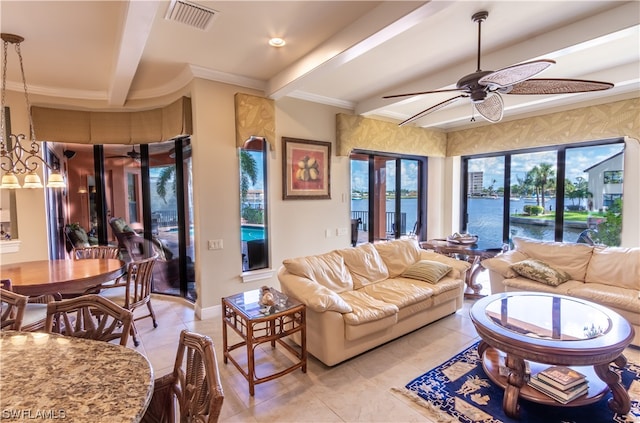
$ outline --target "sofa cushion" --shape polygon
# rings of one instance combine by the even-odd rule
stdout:
[[[407,278],[415,279],[434,284],[436,283],[449,273],[452,269],[452,267],[446,264],[434,261],[426,260],[421,260],[409,266],[400,276]]]
[[[297,299],[315,312],[333,311],[344,313],[352,311],[351,307],[335,292],[309,279],[295,275],[281,269],[278,273],[278,278],[280,282],[281,288],[284,293]]]
[[[604,247],[595,247],[585,277],[585,282],[618,286],[636,290],[640,289],[640,248]]]
[[[526,259],[529,257],[522,252],[515,250],[509,250],[495,257],[482,260],[481,265],[484,268],[497,273],[506,278],[512,278],[517,276],[517,274],[511,267],[511,265]]]
[[[370,296],[379,300],[396,305],[399,309],[424,300],[432,296],[434,291],[425,284],[413,283],[409,280],[393,279],[388,279],[378,283],[365,286],[362,290]]]
[[[568,291],[573,288],[584,285],[584,282],[580,281],[571,280],[557,286],[548,285],[523,277],[518,277],[514,278],[509,278],[502,280],[507,292],[516,291],[525,291],[542,292],[560,294],[568,295]]]
[[[360,325],[389,317],[397,314],[399,309],[396,305],[388,303],[372,297],[361,290],[356,291],[346,291],[339,294],[343,299],[352,309],[352,311],[343,315],[344,320],[347,325]]]
[[[591,259],[593,247],[585,244],[540,241],[536,240],[518,237],[514,237],[513,242],[517,250],[525,254],[530,258],[542,260],[555,268],[566,272],[575,280],[584,281],[587,268],[590,259]]]
[[[358,289],[369,284],[378,282],[387,279],[389,275],[388,269],[373,244],[367,243],[359,246],[338,250],[351,274],[354,285],[354,289]]]
[[[574,287],[569,290],[569,295],[591,301],[604,306],[625,310],[640,314],[640,301],[638,296],[640,292],[638,289],[634,290],[626,288],[613,286],[607,284],[591,283],[586,283],[579,286]]]
[[[520,275],[538,282],[553,286],[557,286],[571,279],[570,275],[562,270],[555,269],[555,268],[540,260],[534,259],[528,259],[511,265],[511,268]]]
[[[349,291],[353,289],[353,281],[341,255],[335,251],[324,254],[283,260],[283,264],[287,271],[295,275],[310,279],[338,293],[345,291]]]
[[[416,239],[403,239],[388,242],[376,243],[374,245],[387,267],[389,273],[389,277],[393,278],[401,274],[407,267],[420,259],[420,248]]]

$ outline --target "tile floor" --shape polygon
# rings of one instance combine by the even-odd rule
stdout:
[[[474,300],[465,300],[464,308],[456,313],[400,338],[331,368],[309,356],[307,374],[298,371],[256,386],[255,397],[248,394],[248,383],[231,363],[225,365],[222,360],[222,325],[220,317],[204,320],[195,319],[192,307],[189,303],[154,295],[152,303],[158,317],[159,328],[154,329],[150,319],[140,320],[137,324],[142,344],[136,349],[146,355],[154,368],[155,378],[165,374],[172,369],[180,330],[186,329],[210,336],[215,344],[225,398],[220,422],[428,422],[424,415],[390,392],[391,387],[400,387],[454,355],[477,340],[477,335],[467,314]],[[270,372],[280,363],[282,369],[290,364],[290,359],[282,348],[273,351],[268,343],[256,347],[257,373]],[[240,362],[245,356],[239,348],[237,358]]]

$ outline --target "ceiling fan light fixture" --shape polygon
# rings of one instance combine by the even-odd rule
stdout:
[[[492,123],[496,123],[502,120],[504,111],[504,104],[501,96],[497,93],[491,93],[483,102],[474,104],[476,111],[488,121]]]
[[[484,90],[475,90],[471,92],[470,98],[473,104],[474,103],[481,103],[485,101],[487,97],[487,92]]]

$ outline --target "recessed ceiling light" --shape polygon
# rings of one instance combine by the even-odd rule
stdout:
[[[274,47],[281,47],[285,45],[286,43],[286,41],[284,39],[276,37],[269,39],[269,45],[273,46]]]

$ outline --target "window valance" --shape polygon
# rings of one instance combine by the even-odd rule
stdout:
[[[275,105],[274,101],[270,99],[237,92],[234,98],[235,106],[236,147],[241,148],[244,146],[246,141],[253,137],[264,138],[269,144],[272,151],[275,147]]]
[[[355,115],[336,114],[337,155],[348,156],[352,150],[356,149],[416,155],[423,156],[442,157],[446,156],[446,147],[447,137],[446,133],[429,130],[422,128],[404,126],[400,127],[394,123],[377,120]]]
[[[37,139],[43,141],[91,144],[144,144],[169,140],[180,136],[192,134],[192,123],[191,102],[190,98],[184,97],[166,106],[156,109],[140,111],[110,112],[103,112],[68,110],[34,106],[32,110],[35,134]]]

